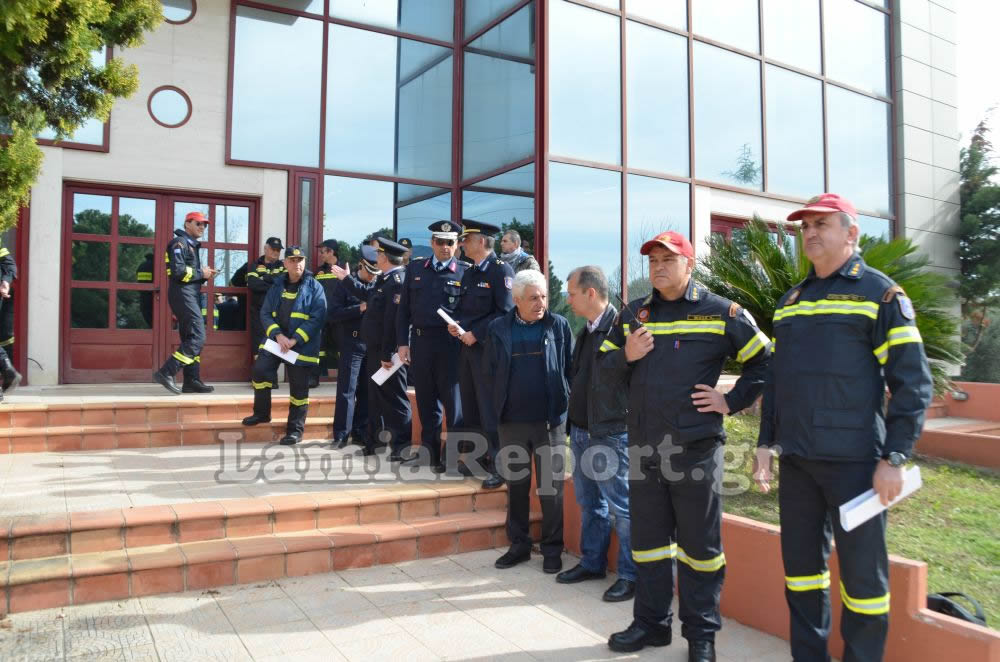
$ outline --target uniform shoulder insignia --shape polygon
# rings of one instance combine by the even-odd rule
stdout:
[[[791,293],[786,300],[784,305],[791,305],[795,303],[799,297],[802,289],[795,288]]]
[[[401,275],[398,273],[394,273],[393,275],[396,283],[401,283],[402,281]]]
[[[741,312],[743,310],[741,306],[735,302],[731,302],[729,309],[729,317],[734,318],[738,316]]]
[[[899,294],[905,295],[903,288],[898,285],[891,285],[885,292],[882,298],[882,303],[889,303]]]
[[[504,280],[504,284],[507,290],[512,290],[512,285],[513,279],[509,277],[505,277]]]
[[[913,320],[915,317],[915,311],[912,302],[901,286],[895,284],[885,291],[882,299],[883,303],[890,303],[895,299],[899,306],[901,315],[908,320]]]

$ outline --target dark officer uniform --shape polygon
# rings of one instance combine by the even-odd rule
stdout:
[[[670,624],[674,558],[678,560],[679,605],[683,636],[690,641],[712,641],[721,624],[719,601],[725,570],[725,558],[721,544],[721,469],[718,465],[725,436],[721,413],[700,413],[691,400],[695,384],[716,385],[726,360],[732,357],[743,364],[742,375],[725,398],[733,414],[752,404],[761,391],[770,354],[768,339],[742,309],[691,279],[683,297],[674,301],[663,300],[657,291],[644,299],[633,301],[621,314],[600,349],[598,368],[604,378],[627,382],[628,392],[627,421],[631,466],[640,468],[643,476],[629,480],[632,546],[637,575],[634,609],[635,624],[650,632],[662,632]],[[635,329],[637,319],[654,335],[654,348],[639,361],[627,363],[624,350],[626,336]],[[653,243],[661,243],[662,235],[642,246],[645,255]],[[687,240],[676,235],[678,240],[694,255]],[[638,452],[642,447],[654,452],[652,456]],[[670,458],[658,451],[669,435],[663,449]]]
[[[838,550],[845,661],[881,660],[884,652],[889,612],[888,564],[885,540],[885,512],[847,533],[841,528],[836,508],[870,488],[878,460],[894,452],[908,457],[922,428],[925,411],[932,399],[932,381],[912,305],[902,290],[888,277],[869,266],[856,254],[828,278],[818,278],[814,272],[782,297],[774,314],[774,356],[764,394],[759,446],[776,446],[780,453],[780,522],[787,600],[791,615],[791,650],[795,660],[830,660],[826,644],[830,628],[829,573],[827,565],[832,531]],[[886,385],[892,393],[886,409],[882,409]]]
[[[457,359],[461,343],[449,334],[446,323],[437,313],[438,308],[443,308],[450,316],[454,316],[461,291],[461,280],[469,264],[453,257],[445,264],[433,257],[412,262],[407,267],[401,302],[396,317],[396,346],[409,346],[411,359],[409,376],[414,386],[418,410],[422,428],[421,443],[430,453],[430,466],[441,471],[444,462],[441,445],[442,411],[443,406],[449,430],[456,430],[461,424]],[[446,221],[438,221],[429,226],[433,240],[457,241],[458,231],[462,229]]]
[[[337,275],[333,273],[330,265],[323,263],[317,269],[315,277],[323,287],[326,296],[328,311],[328,316],[323,328],[321,346],[319,353],[320,363],[314,370],[310,382],[311,389],[319,386],[319,378],[326,375],[331,364],[335,364],[337,352],[337,340],[336,323],[328,317],[333,293],[337,289],[338,279]],[[336,255],[338,248],[337,240],[329,239],[318,244],[316,248],[324,247],[330,249]]]
[[[274,281],[263,303],[260,316],[262,324],[266,323],[265,333],[267,338],[275,340],[279,334],[297,341],[291,350],[299,354],[293,365],[285,362],[290,394],[286,434],[279,442],[288,446],[302,440],[308,408],[309,380],[310,370],[319,363],[318,353],[322,328],[326,318],[326,299],[322,287],[309,271],[305,271],[297,283],[291,283],[287,273]],[[276,355],[262,349],[254,363],[252,375],[254,394],[254,414],[242,420],[247,426],[270,421],[272,377],[283,360]],[[296,246],[288,246],[284,257],[305,259],[305,252]]]
[[[350,435],[356,443],[363,443],[368,425],[368,383],[359,383],[362,379],[369,381],[368,376],[373,372],[366,369],[366,346],[361,336],[361,299],[354,295],[350,286],[353,277],[338,280],[328,297],[328,320],[337,326],[339,353],[336,404],[333,427],[335,447],[342,448],[346,446]],[[381,272],[375,267],[376,250],[369,246],[361,246],[362,258],[359,266],[375,276]],[[367,300],[367,291],[361,291],[362,296]]]
[[[261,255],[257,259],[253,268],[248,268],[246,272],[246,286],[250,292],[250,311],[251,351],[255,360],[266,336],[265,327],[261,323],[261,307],[273,283],[278,280],[285,272],[283,263],[280,259],[267,263],[265,256]],[[282,243],[278,237],[269,237],[265,243],[270,247],[277,250],[283,249]]]
[[[154,265],[154,257],[153,253],[147,253],[144,260],[139,266],[136,273],[136,282],[143,283],[152,284],[154,277],[153,271]],[[149,328],[152,328],[153,322],[153,292],[145,290],[140,292],[140,310],[143,318]]]
[[[488,374],[484,348],[488,324],[514,307],[512,295],[513,270],[492,253],[481,264],[468,267],[462,277],[459,305],[453,317],[463,330],[472,332],[478,341],[470,347],[462,343],[459,360],[459,381],[464,428],[480,430],[488,441],[488,469],[492,475],[487,480],[493,488],[503,483],[497,477],[495,460],[499,447],[498,422],[493,412],[492,397],[493,376]],[[463,220],[463,238],[473,233],[497,234],[501,229],[497,226],[472,220]]]
[[[173,393],[180,392],[173,383],[173,376],[182,367],[184,372],[183,392],[209,392],[215,389],[202,383],[200,377],[201,351],[205,341],[205,331],[201,300],[201,286],[207,280],[203,277],[199,251],[201,244],[180,228],[174,232],[175,236],[167,245],[165,253],[166,272],[168,279],[168,302],[177,322],[181,345],[152,377]],[[191,212],[185,217],[185,222],[191,219],[209,223],[201,212]]]
[[[12,364],[15,338],[14,333],[14,297],[13,282],[17,277],[17,268],[13,257],[7,247],[0,247],[0,281],[9,283],[11,286],[9,298],[0,299],[0,372],[2,372],[2,391],[6,392],[17,387],[22,378]],[[2,401],[2,394],[0,394],[0,401]]]

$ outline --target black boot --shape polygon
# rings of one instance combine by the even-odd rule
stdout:
[[[1,368],[2,370],[2,392],[14,391],[20,383],[22,379],[22,375],[15,369],[8,356],[4,355]]]
[[[309,381],[309,388],[312,389],[318,388],[320,384],[319,376],[310,376]]]
[[[170,392],[175,395],[181,393],[181,388],[176,385],[173,375],[164,374],[160,369],[152,374],[153,381],[160,384]]]
[[[282,445],[294,445],[301,441],[301,435],[296,433],[289,433],[282,437],[279,443]]]
[[[214,387],[204,383],[199,379],[185,379],[182,390],[183,393],[210,393],[214,391]]]
[[[242,420],[242,425],[247,426],[254,426],[263,423],[268,423],[272,420],[268,417],[263,417],[255,414],[250,416],[246,417]]]
[[[670,627],[660,624],[650,628],[634,620],[626,630],[611,635],[608,642],[609,648],[616,652],[636,652],[647,646],[666,646],[671,643],[672,635]]]
[[[714,641],[704,640],[689,641],[688,662],[716,662],[716,657],[714,645]]]

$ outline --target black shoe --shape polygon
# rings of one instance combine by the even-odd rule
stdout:
[[[8,363],[8,364],[3,371],[2,386],[2,392],[12,392],[20,383],[22,379],[22,375],[14,369],[12,365]]]
[[[341,450],[347,447],[347,446],[351,445],[352,441],[349,438],[345,437],[344,438],[337,440],[331,445],[333,449]]]
[[[602,579],[606,577],[606,572],[593,572],[583,567],[582,564],[578,564],[571,569],[561,573],[556,578],[557,582],[563,584],[570,584],[592,579]]]
[[[311,377],[309,381],[309,385],[307,386],[311,389],[314,389],[319,387],[320,383],[319,379],[315,377]]]
[[[689,642],[688,657],[688,662],[716,662],[716,655],[713,641],[703,640],[695,640]]]
[[[530,560],[530,551],[517,552],[511,549],[496,560],[494,565],[498,569],[508,569],[526,561]]]
[[[546,556],[543,560],[543,571],[547,574],[554,574],[560,572],[562,569],[563,564],[562,563],[561,556],[552,555],[554,556]]]
[[[255,415],[250,416],[246,417],[242,420],[242,425],[247,426],[254,426],[263,423],[269,423],[272,419],[268,418]]]
[[[404,460],[403,456],[398,453],[392,452],[394,453],[390,453],[389,458],[390,462],[402,463]]]
[[[460,475],[467,477],[474,477],[474,473],[471,467],[469,467],[463,460],[459,460],[457,464],[457,469]]]
[[[431,469],[433,473],[438,474],[444,474],[446,471],[446,466],[442,463],[432,465]]]
[[[616,652],[636,652],[647,646],[653,646],[660,647],[669,645],[671,641],[671,627],[660,624],[650,629],[634,620],[626,630],[611,635],[608,642],[609,648]]]
[[[602,596],[603,601],[608,602],[614,602],[625,601],[633,598],[635,593],[635,582],[624,579],[618,579]]]
[[[177,386],[173,377],[158,370],[153,373],[152,377],[154,382],[161,384],[165,388],[173,394],[177,395],[181,393],[181,388]]]
[[[301,435],[293,434],[287,434],[280,439],[280,445],[294,445],[301,441]]]
[[[190,380],[185,380],[183,384],[182,393],[210,393],[215,390],[213,386],[205,384],[199,379],[194,379]]]
[[[483,489],[496,489],[504,485],[504,479],[500,475],[493,473],[495,474],[491,474],[483,481],[482,486]]]
[[[270,387],[271,390],[278,390],[280,385],[276,382],[273,382]]]

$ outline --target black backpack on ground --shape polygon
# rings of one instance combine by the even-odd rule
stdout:
[[[971,597],[959,592],[943,592],[929,595],[927,599],[927,605],[930,610],[941,613],[982,626],[986,626],[986,618],[981,605]],[[972,606],[974,613],[955,600],[956,597],[964,600]]]

